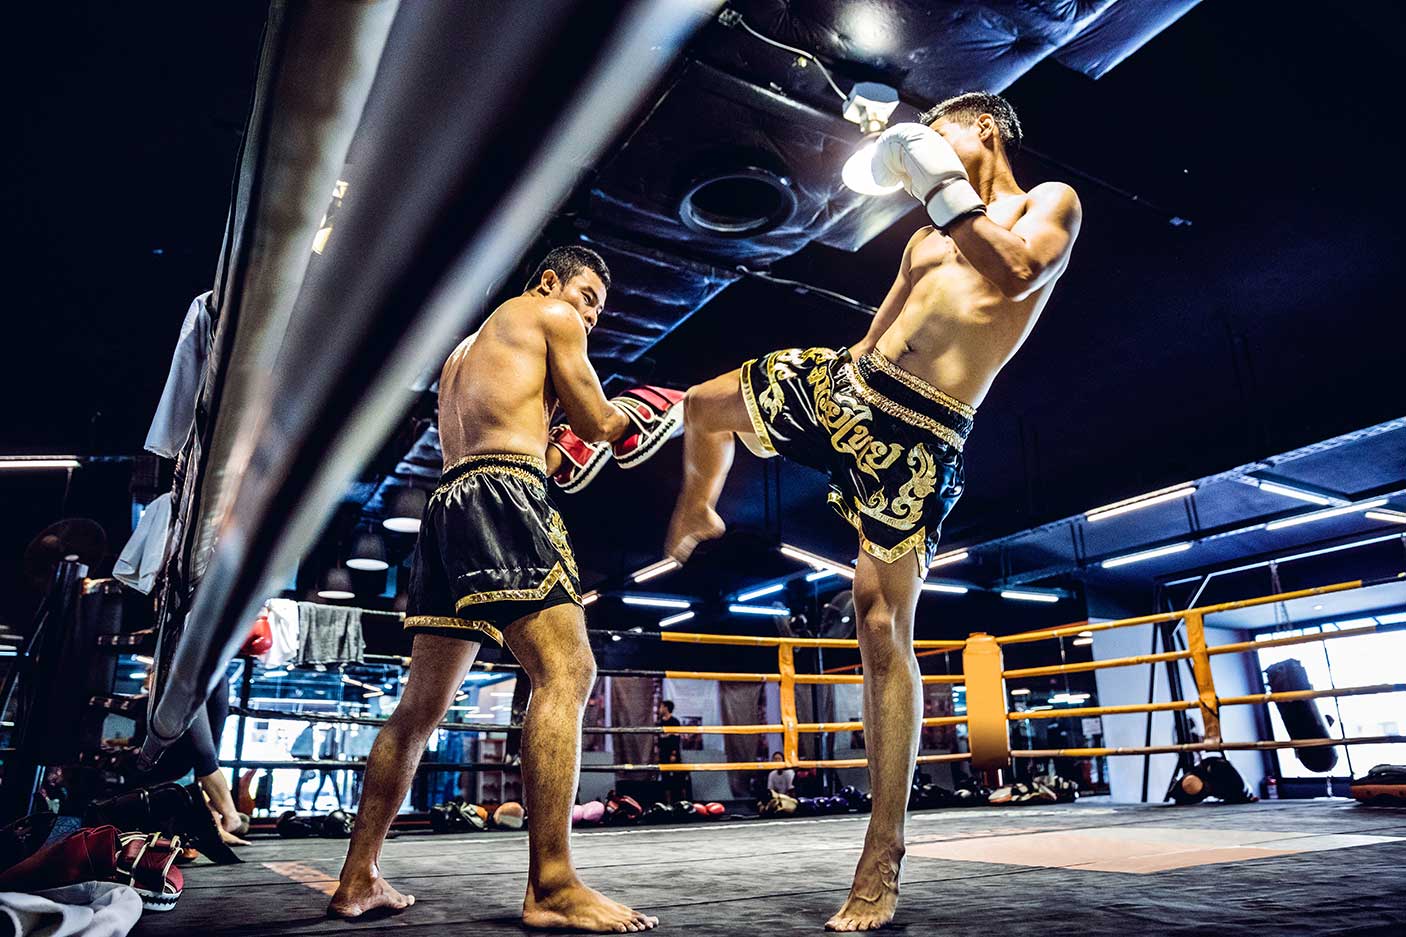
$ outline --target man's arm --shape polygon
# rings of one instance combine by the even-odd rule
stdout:
[[[575,310],[565,303],[548,300],[543,306],[542,317],[546,339],[548,370],[562,407],[574,432],[583,439],[593,442],[615,441],[632,428],[631,422],[622,412],[607,401],[597,375],[588,359],[585,327]]]
[[[965,259],[980,273],[998,287],[1006,297],[1016,300],[1025,299],[1043,286],[1061,270],[1079,230],[1082,215],[1079,200],[1073,189],[1062,183],[1044,183],[1031,190],[1028,210],[1009,231],[980,212],[952,223],[948,232]]]
[[[912,236],[905,247],[894,283],[878,308],[864,337],[850,349],[851,357],[856,360],[873,349],[881,337],[892,325],[903,308],[911,290],[911,257],[913,249],[934,229],[925,226]]]

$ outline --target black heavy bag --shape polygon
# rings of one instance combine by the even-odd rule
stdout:
[[[1329,739],[1328,728],[1315,699],[1276,701],[1280,716],[1292,740]],[[1296,659],[1289,659],[1272,665],[1265,671],[1271,691],[1276,693],[1309,690],[1313,688],[1301,663]],[[1326,773],[1336,765],[1338,757],[1335,747],[1295,748],[1298,759],[1308,770]]]

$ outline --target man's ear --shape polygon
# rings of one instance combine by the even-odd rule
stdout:
[[[549,269],[544,271],[536,291],[544,295],[549,295],[558,287],[560,282],[558,276],[554,270]]]
[[[995,135],[997,131],[996,123],[993,116],[989,114],[981,114],[976,121],[980,139],[984,141],[989,139]]]

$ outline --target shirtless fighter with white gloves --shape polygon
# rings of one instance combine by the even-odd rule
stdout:
[[[734,453],[734,433],[760,456],[784,455],[830,475],[830,504],[856,531],[859,549],[853,589],[864,674],[864,718],[874,808],[849,897],[826,928],[843,931],[875,929],[893,919],[904,852],[905,810],[920,737],[921,685],[912,643],[916,603],[939,540],[940,524],[963,490],[962,448],[991,383],[1034,326],[1066,264],[1080,225],[1081,207],[1071,187],[1050,181],[1023,191],[1013,176],[1007,154],[1020,144],[1021,127],[1009,103],[994,94],[970,93],[942,102],[915,123],[895,125],[879,137],[871,169],[876,183],[902,186],[925,205],[935,227],[923,227],[908,241],[894,282],[863,339],[849,349],[794,348],[775,351],[690,390],[685,401],[685,481],[666,536],[665,552],[683,562],[699,542],[722,535],[725,526],[714,509]]]

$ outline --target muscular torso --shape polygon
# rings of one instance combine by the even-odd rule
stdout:
[[[540,304],[531,297],[513,297],[495,310],[476,334],[462,342],[447,359],[440,376],[438,427],[446,467],[467,455],[494,452],[519,453],[541,458],[546,448],[549,418],[556,401],[547,366],[547,340],[540,319]]]
[[[1021,300],[1011,300],[970,265],[949,238],[932,228],[912,249],[910,261],[910,292],[898,317],[878,341],[877,348],[892,362],[974,407],[979,406],[1003,365],[1014,355],[1032,329],[1050,295],[1058,274],[1033,294]],[[987,206],[988,218],[1009,230],[1026,211],[1028,194],[1000,198]]]

